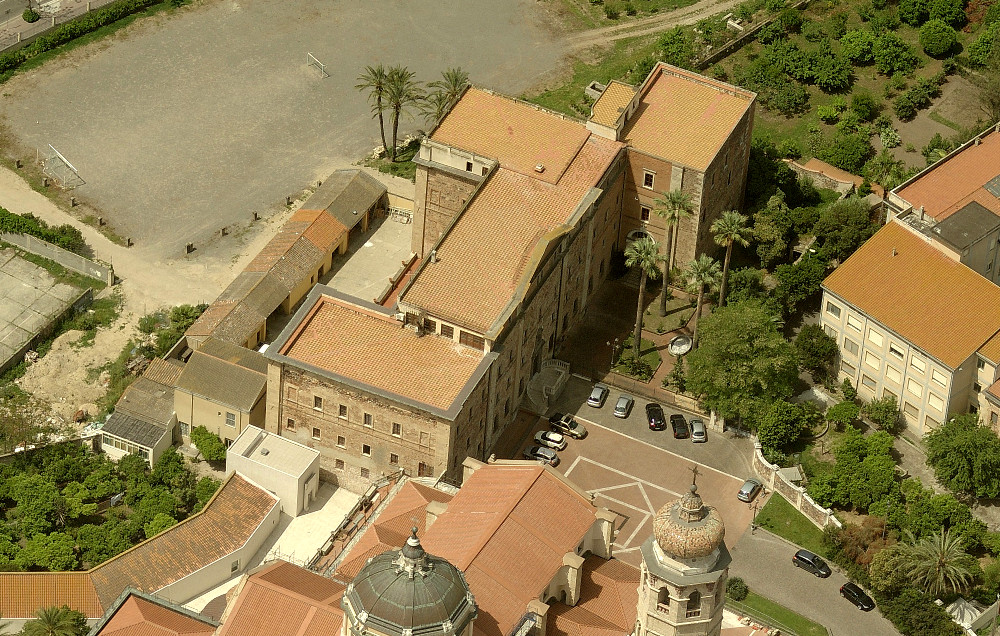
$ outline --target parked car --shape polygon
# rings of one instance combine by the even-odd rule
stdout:
[[[645,408],[648,423],[650,430],[658,431],[666,429],[666,419],[661,406],[656,403],[648,403]]]
[[[707,441],[707,435],[704,423],[701,419],[693,419],[690,421],[691,437],[693,443],[702,443]]]
[[[609,387],[603,384],[595,384],[587,401],[587,404],[592,407],[598,408],[602,407],[609,393]]]
[[[557,431],[574,438],[581,439],[587,435],[587,431],[585,427],[574,419],[572,415],[559,413],[555,413],[549,420],[551,427]]]
[[[752,502],[762,489],[762,484],[755,479],[748,479],[743,484],[737,494],[737,498],[741,501],[748,503]]]
[[[840,587],[840,594],[845,598],[851,602],[857,607],[863,611],[871,611],[876,605],[869,595],[867,595],[861,587],[851,581]]]
[[[829,567],[822,558],[815,554],[806,550],[799,550],[792,556],[792,563],[798,567],[812,573],[821,578],[825,578],[831,576],[831,571]]]
[[[631,411],[634,405],[634,400],[630,395],[622,394],[618,399],[615,406],[613,414],[615,417],[622,418],[627,418]]]
[[[567,445],[567,440],[561,433],[550,431],[539,431],[534,436],[534,440],[535,444],[553,449],[559,451],[564,450]]]
[[[558,466],[560,461],[556,451],[550,448],[538,446],[532,446],[524,450],[523,455],[526,459],[530,459],[539,460],[553,467]]]
[[[674,438],[679,439],[683,439],[689,437],[689,432],[687,423],[683,416],[679,414],[672,414],[670,417],[670,421]]]

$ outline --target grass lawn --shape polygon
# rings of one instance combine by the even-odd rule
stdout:
[[[817,527],[778,493],[773,493],[767,504],[761,509],[756,518],[756,524],[806,549],[818,554],[823,554],[825,550],[822,542],[823,534]]]
[[[659,299],[658,295],[646,310],[643,316],[643,329],[649,331],[660,333],[670,332],[686,324],[696,310],[691,305],[691,301],[686,297],[677,297],[667,300],[667,316],[659,316]]]
[[[642,339],[640,347],[640,359],[645,362],[654,374],[661,363],[661,357],[656,347],[655,343],[649,340]],[[631,336],[622,347],[618,360],[612,370],[619,374],[631,377],[638,377],[629,373],[629,369],[627,365],[623,363],[623,359],[630,359],[632,355],[631,342]],[[645,381],[642,377],[637,379]]]
[[[792,631],[799,636],[828,636],[829,633],[825,627],[798,614],[789,609],[751,591],[743,602],[729,600],[725,603],[733,610],[752,616],[766,623],[771,623],[773,627],[782,628]]]
[[[561,0],[561,4],[565,7],[568,14],[572,16],[571,25],[583,29],[592,28],[620,23],[626,24],[630,21],[664,11],[669,11],[694,4],[695,0]],[[616,13],[618,17],[613,19],[608,16]]]
[[[384,158],[372,159],[366,159],[359,162],[363,165],[374,168],[382,172],[410,180],[411,182],[415,181],[415,175],[416,165],[412,160],[415,155],[418,151],[420,146],[420,139],[415,139],[408,144],[397,149],[396,161],[394,162]]]

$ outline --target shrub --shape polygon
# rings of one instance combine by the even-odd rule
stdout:
[[[826,105],[817,108],[817,117],[824,122],[830,124],[836,123],[839,119],[840,114],[836,108],[832,106]]]
[[[1000,42],[1000,21],[993,23],[986,28],[981,30],[976,39],[967,46],[968,55],[971,63],[976,66],[987,66],[993,56],[994,52],[998,50]]]
[[[839,40],[844,36],[847,31],[846,27],[847,17],[846,13],[841,12],[830,16],[828,21],[827,32],[830,38],[834,40]]]
[[[13,214],[0,206],[0,232],[19,233],[33,236],[72,252],[80,254],[86,251],[86,245],[81,232],[76,228],[68,224],[52,227],[42,220],[29,213],[22,215]]]
[[[604,5],[604,13],[607,18],[614,20],[618,19],[620,15],[621,10],[619,6],[616,2],[609,2]]]
[[[196,426],[191,432],[191,437],[192,441],[201,453],[204,458],[209,461],[221,461],[225,460],[226,454],[226,448],[219,436],[209,431],[203,426]]]
[[[880,141],[884,149],[885,148],[894,148],[901,145],[901,138],[898,132],[890,127],[888,128],[884,128],[879,131]]]
[[[849,401],[853,401],[857,399],[857,391],[849,378],[844,378],[844,379],[841,385],[841,389],[844,395],[845,399]]]
[[[942,57],[953,48],[957,40],[955,29],[939,19],[932,19],[924,24],[920,29],[919,41],[923,49],[929,56],[937,58]]]
[[[870,64],[874,62],[875,35],[869,30],[865,29],[858,29],[846,32],[840,40],[843,53],[853,64],[862,65]]]
[[[800,31],[803,23],[802,13],[798,9],[786,8],[780,14],[777,21],[786,33],[796,33]]]
[[[686,69],[692,69],[695,56],[693,37],[686,31],[680,27],[675,27],[662,35],[658,43],[664,62]]]
[[[35,11],[30,6],[24,10],[22,14],[22,18],[25,22],[29,23],[33,23],[39,20],[41,16]]]
[[[966,22],[965,5],[967,0],[929,0],[928,15],[931,20],[940,20],[952,26],[961,26]]]
[[[870,93],[862,90],[853,94],[851,100],[851,109],[861,121],[870,122],[876,117],[881,109],[881,105],[877,99]]]
[[[814,20],[809,20],[804,23],[801,29],[803,37],[808,41],[813,42],[817,42],[827,37],[827,33],[823,24]]]
[[[874,52],[874,58],[876,69],[884,75],[890,76],[897,72],[906,74],[912,71],[919,64],[919,59],[911,46],[903,40],[895,32],[884,32],[876,38],[876,46]]]
[[[942,72],[947,76],[954,74],[957,70],[957,63],[954,57],[948,57],[942,61]]]
[[[900,22],[897,13],[893,10],[880,11],[873,15],[870,20],[870,28],[875,33],[879,33],[887,31],[893,31],[899,28]]]
[[[861,4],[856,8],[856,12],[862,22],[867,22],[871,19],[875,12],[875,9],[870,1]]]
[[[802,152],[797,140],[790,138],[785,138],[778,143],[776,148],[778,153],[784,158],[797,159],[802,156]]]
[[[837,340],[828,335],[819,325],[807,324],[802,327],[794,342],[799,358],[800,366],[811,373],[815,380],[823,379],[829,374],[835,363],[838,352]]]
[[[858,174],[873,151],[868,135],[860,132],[846,133],[839,131],[828,147],[823,150],[820,158],[835,166],[854,174]]]
[[[925,22],[928,18],[928,13],[927,0],[900,0],[899,5],[898,14],[902,22],[915,27],[919,26]]]
[[[726,593],[728,598],[738,602],[744,600],[747,596],[749,592],[749,588],[742,578],[738,577],[730,577],[726,584]]]
[[[930,105],[931,99],[939,93],[939,84],[936,78],[921,78],[905,93],[896,98],[894,102],[894,110],[898,118],[902,120],[907,120],[912,118],[918,110],[925,108]]]

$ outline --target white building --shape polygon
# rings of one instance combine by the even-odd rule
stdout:
[[[315,498],[319,488],[319,452],[292,440],[265,431],[250,425],[239,435],[227,452],[226,467],[227,475],[237,471],[257,483],[262,484],[280,499],[282,511],[294,517],[306,509]]]

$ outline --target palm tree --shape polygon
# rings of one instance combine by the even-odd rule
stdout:
[[[392,113],[392,146],[389,152],[391,162],[395,161],[399,119],[402,111],[410,105],[418,103],[423,99],[423,93],[418,82],[413,79],[416,74],[401,66],[395,66],[388,69],[385,93],[385,98]]]
[[[634,359],[638,360],[640,352],[644,296],[647,278],[656,278],[661,274],[657,264],[664,259],[659,252],[659,246],[652,237],[647,236],[641,239],[634,241],[625,248],[626,267],[640,267],[640,282],[633,342]]]
[[[724,211],[722,216],[714,221],[710,228],[718,245],[726,247],[726,251],[719,294],[719,306],[724,306],[727,287],[729,270],[733,245],[737,243],[744,247],[748,246],[753,231],[747,226],[748,218],[734,210]]]
[[[355,88],[360,91],[369,91],[368,98],[373,115],[378,117],[384,153],[389,154],[386,140],[383,114],[386,109],[385,97],[388,75],[383,65],[379,64],[374,66],[366,66],[365,72],[358,76]]]
[[[678,224],[680,220],[689,216],[693,213],[694,205],[690,195],[679,190],[674,190],[666,193],[663,198],[654,199],[654,213],[663,218],[667,226],[668,238],[668,245],[667,256],[664,261],[663,282],[663,287],[661,291],[659,310],[659,315],[666,316],[667,286],[670,271],[674,268]]]
[[[455,67],[442,72],[442,79],[428,84],[429,92],[422,107],[422,111],[429,123],[434,123],[440,120],[446,113],[448,108],[454,100],[458,98],[469,83],[469,74],[459,67]]]
[[[943,529],[933,535],[918,540],[907,530],[908,544],[904,548],[904,565],[907,575],[912,582],[931,595],[940,596],[952,591],[959,591],[967,586],[973,578],[971,566],[974,559],[963,550],[961,537],[951,534],[950,530]]]
[[[704,253],[695,260],[689,262],[686,267],[685,274],[689,289],[698,293],[693,334],[693,347],[697,347],[698,339],[698,327],[706,289],[713,287],[718,284],[721,277],[719,262]]]
[[[23,626],[21,634],[25,636],[79,636],[81,632],[81,624],[73,614],[79,614],[65,607],[56,607],[42,608],[37,611],[33,620],[29,621]]]

